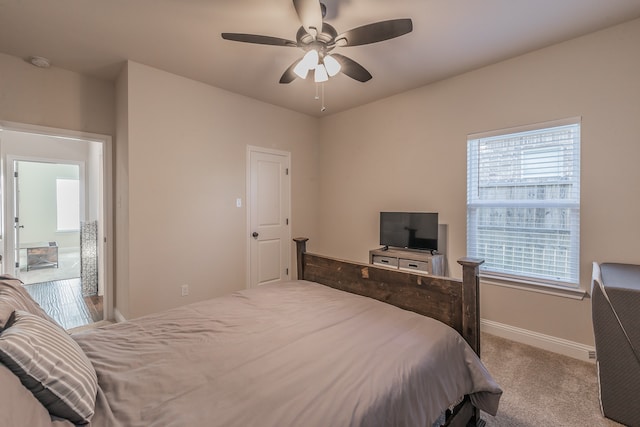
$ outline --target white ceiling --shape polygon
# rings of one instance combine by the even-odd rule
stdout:
[[[278,83],[283,71],[304,53],[298,48],[247,44],[223,40],[219,33],[230,32],[266,35],[293,40],[300,25],[292,0],[0,0],[0,52],[20,57],[41,56],[49,58],[54,66],[106,79],[113,80],[124,61],[128,59],[237,93],[314,116],[335,113],[511,57],[623,22],[640,17],[640,0],[325,0],[328,21],[341,33],[349,29],[377,21],[399,18],[412,18],[414,27],[413,33],[372,45],[336,48],[335,52],[346,55],[363,65],[374,77],[364,84],[340,74],[325,84],[327,112],[321,113],[319,101],[314,100],[315,86],[312,81],[298,79],[286,86]]]

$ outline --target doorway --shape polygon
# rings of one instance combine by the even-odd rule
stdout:
[[[249,241],[248,245],[249,251],[249,287],[255,287],[265,284],[288,280],[290,276],[290,250],[291,246],[290,203],[290,153],[249,146],[247,150],[247,208]]]
[[[104,172],[110,169],[110,137],[32,126],[0,123],[0,151],[3,162],[2,211],[2,228],[0,249],[3,253],[2,272],[15,276],[23,281],[25,288],[50,316],[68,330],[111,318],[112,308],[107,239],[111,218],[106,213],[110,204],[108,181]]]
[[[46,162],[25,160],[13,160],[13,179],[14,195],[13,200],[15,269],[13,275],[18,278],[26,285],[80,277],[80,225],[85,216],[80,207],[81,184],[84,188],[84,164]]]

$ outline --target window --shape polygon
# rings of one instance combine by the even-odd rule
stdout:
[[[79,180],[75,179],[59,179],[56,179],[56,187],[57,191],[56,195],[57,205],[57,231],[79,231],[80,217]]]
[[[472,135],[467,138],[467,251],[469,256],[485,259],[481,269],[484,276],[572,286],[577,287],[579,283],[580,152],[580,119],[566,120],[513,130]]]

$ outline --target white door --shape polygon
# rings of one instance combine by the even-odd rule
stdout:
[[[10,273],[15,277],[20,278],[20,250],[21,246],[20,231],[25,226],[20,224],[19,220],[20,214],[20,187],[18,178],[19,176],[19,161],[13,161],[13,192],[14,196],[13,207],[13,211],[14,245],[12,253],[14,257],[13,259],[9,257],[10,266],[14,266],[13,272]]]
[[[248,147],[248,191],[249,253],[249,287],[255,287],[263,284],[276,282],[289,279],[291,238],[290,225],[290,177],[289,173],[290,153],[264,149],[257,147]]]

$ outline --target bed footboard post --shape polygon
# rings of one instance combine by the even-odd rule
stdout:
[[[463,288],[462,292],[463,302],[463,336],[477,354],[480,357],[480,324],[479,301],[479,266],[485,261],[481,259],[469,258],[462,258],[457,261],[463,268]]]
[[[306,251],[306,242],[310,239],[303,237],[300,237],[292,239],[296,242],[297,262],[297,276],[298,280],[304,280],[304,267],[303,256]]]

